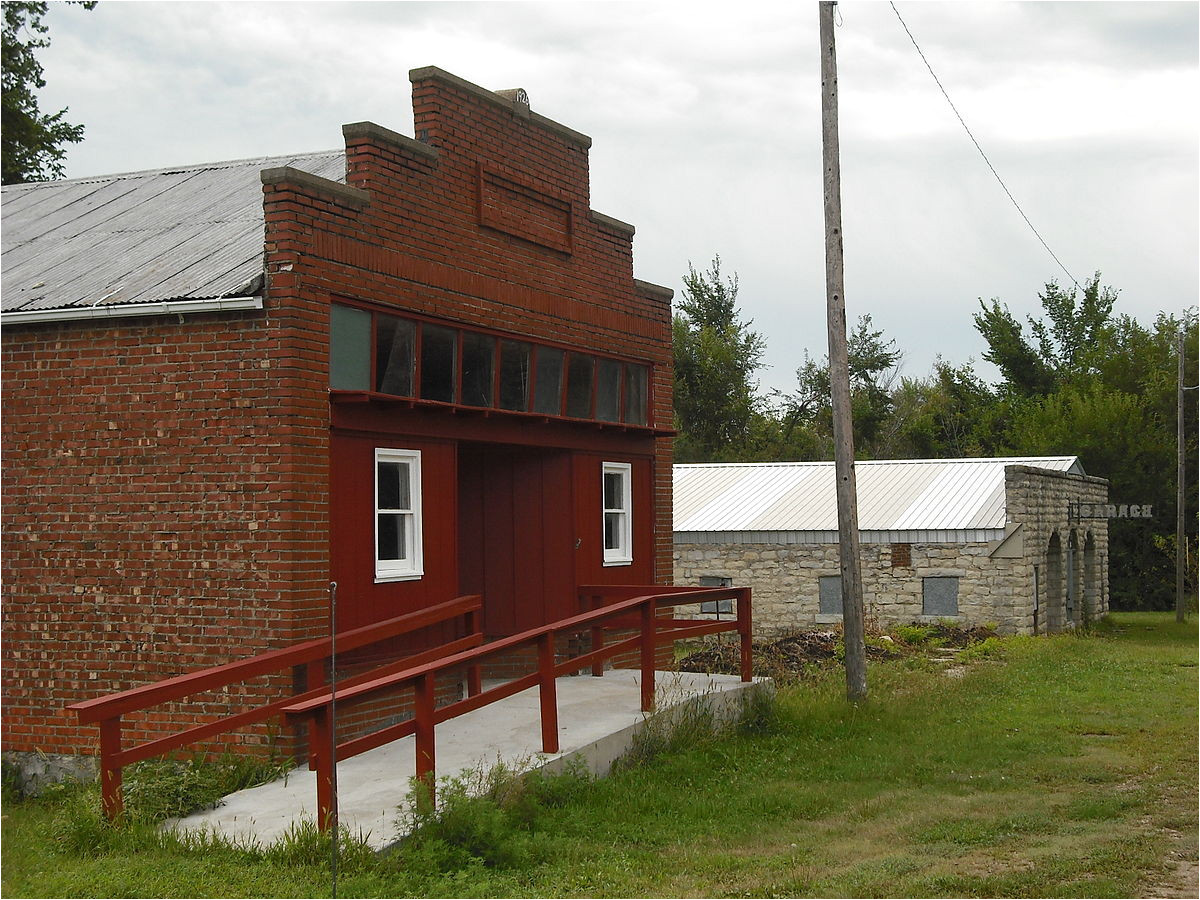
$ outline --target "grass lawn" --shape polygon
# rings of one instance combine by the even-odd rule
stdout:
[[[579,778],[542,782],[515,799],[465,801],[442,823],[398,853],[380,857],[348,850],[337,888],[341,896],[950,896],[1131,897],[1172,890],[1182,871],[1194,872],[1197,846],[1197,632],[1195,624],[1176,625],[1169,614],[1113,614],[1109,623],[1086,635],[1003,639],[957,679],[919,659],[872,665],[869,703],[848,706],[840,668],[780,691],[770,727],[696,742],[590,785]],[[327,848],[301,839],[271,851],[182,846],[142,828],[90,835],[78,809],[95,795],[77,792],[53,799],[5,803],[3,827],[3,896],[329,896]]]

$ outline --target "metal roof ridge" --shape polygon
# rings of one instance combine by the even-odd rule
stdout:
[[[896,459],[855,460],[855,465],[937,464],[941,465],[969,463],[988,464],[1018,464],[1036,461],[1060,461],[1077,460],[1079,455],[1053,455],[1051,456],[1017,456],[995,457]],[[834,465],[834,460],[817,460],[811,461],[736,462],[676,463],[674,468],[709,468],[825,466]]]
[[[4,190],[46,188],[62,185],[95,183],[129,178],[202,171],[214,169],[233,168],[284,160],[298,160],[304,158],[345,156],[345,149],[338,149],[297,153],[288,153],[231,160],[221,160],[115,173],[100,174],[75,178],[4,185]]]

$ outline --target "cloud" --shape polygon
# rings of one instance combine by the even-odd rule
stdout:
[[[825,351],[821,136],[816,8],[792,2],[658,2],[101,3],[92,11],[52,4],[43,108],[70,106],[69,120],[86,125],[86,140],[68,153],[69,176],[337,148],[345,122],[369,120],[411,135],[409,68],[433,64],[490,89],[525,87],[536,111],[591,136],[592,206],[634,224],[637,276],[678,289],[689,260],[704,267],[717,252],[741,276],[743,312],[768,339],[766,385],[787,388],[806,348],[818,359]],[[1197,303],[1198,104],[1197,3],[896,3],[897,7],[972,131],[1037,229],[1078,279],[1102,269],[1105,281],[1123,290],[1118,308],[1144,319]],[[866,311],[906,353],[908,374],[924,374],[939,351],[956,364],[984,349],[970,322],[979,297],[1000,297],[1019,315],[1039,312],[1037,293],[1049,278],[1066,278],[1013,208],[956,119],[887,2],[841,3],[838,49],[847,305],[852,318]]]

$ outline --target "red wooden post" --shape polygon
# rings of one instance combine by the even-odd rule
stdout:
[[[600,623],[590,629],[592,652],[604,648],[604,630]],[[593,677],[603,677],[604,669],[604,663],[602,659],[593,661],[591,673]],[[589,612],[600,608],[603,598],[592,594],[589,598]]]
[[[538,637],[539,677],[539,688],[543,753],[558,753],[559,747],[555,670],[554,635],[552,631]]]
[[[428,791],[428,802],[432,805],[435,801],[435,791],[436,775],[435,767],[434,678],[432,674],[426,673],[417,678],[415,686],[415,711],[416,777],[426,783]]]
[[[331,758],[328,707],[322,706],[313,712],[309,729],[310,743],[310,768],[316,769],[317,819],[318,828],[323,831],[328,829],[331,820],[333,803],[332,788],[332,767],[334,762]]]
[[[316,660],[308,663],[305,667],[305,691],[310,690],[326,683],[324,660]],[[316,737],[313,725],[310,722],[308,730],[308,765],[310,770],[315,770],[317,766],[317,760]]]
[[[110,821],[120,816],[123,811],[122,780],[122,768],[115,763],[121,748],[121,720],[119,716],[99,721],[100,739],[102,801],[105,814]]]
[[[482,690],[481,667],[477,662],[468,666],[467,673],[467,684],[468,696],[477,696]],[[471,610],[466,613],[466,622],[468,635],[474,634],[480,631],[479,610]]]
[[[653,711],[655,704],[655,670],[656,620],[654,600],[647,600],[641,604],[641,711],[646,712]]]
[[[738,630],[740,638],[740,674],[742,682],[750,682],[753,676],[751,610],[751,590],[747,588],[738,589],[737,598],[737,612]]]
[[[590,629],[591,637],[591,650],[594,651],[604,648],[604,633],[602,627],[597,626]],[[591,673],[593,677],[603,677],[604,671],[604,661],[601,659],[597,659],[592,662]]]

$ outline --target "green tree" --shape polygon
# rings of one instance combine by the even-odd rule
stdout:
[[[891,394],[892,412],[877,445],[877,455],[882,458],[956,458],[986,456],[995,453],[997,397],[975,373],[970,363],[955,367],[939,356],[929,377],[919,379],[903,378]]]
[[[983,358],[999,368],[1003,377],[1002,392],[1021,397],[1044,396],[1066,383],[1095,374],[1100,356],[1099,350],[1112,326],[1111,314],[1118,292],[1101,285],[1098,271],[1081,289],[1066,290],[1051,280],[1039,296],[1045,315],[1038,319],[1028,317],[1030,339],[1025,336],[1024,329],[1008,309],[995,298],[988,303],[980,301],[981,311],[973,316],[976,328],[989,344]]]
[[[902,354],[896,347],[894,339],[886,339],[882,330],[873,328],[871,315],[862,315],[847,337],[847,348],[855,449],[859,457],[875,456],[876,445],[893,411],[892,388],[898,376],[898,368]],[[791,435],[799,426],[810,431],[811,440],[806,442],[817,451],[819,458],[831,458],[833,453],[831,384],[827,356],[819,364],[805,353],[804,363],[796,370],[797,390],[779,398],[777,413],[784,433]]]
[[[2,111],[0,119],[0,143],[2,150],[0,181],[5,184],[44,180],[62,176],[65,145],[83,140],[83,125],[71,125],[65,120],[66,108],[52,114],[40,112],[36,94],[45,84],[42,67],[36,57],[36,51],[49,46],[48,27],[42,21],[48,10],[47,2],[18,2],[3,2],[2,69]],[[80,3],[85,9],[93,9],[97,0]]]
[[[675,444],[676,457],[680,462],[741,459],[745,456],[761,405],[755,374],[760,368],[765,344],[762,336],[750,329],[752,322],[742,322],[737,305],[738,276],[722,276],[720,256],[716,256],[707,272],[698,272],[689,261],[689,274],[683,278],[684,289],[673,319],[675,423],[679,434]]]

